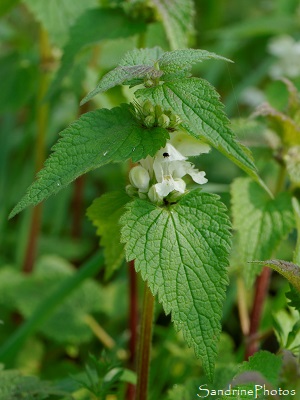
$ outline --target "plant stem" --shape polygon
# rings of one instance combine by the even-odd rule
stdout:
[[[147,283],[145,281],[143,306],[140,333],[138,353],[137,378],[136,396],[136,400],[147,400],[148,384],[149,371],[150,363],[150,358],[152,335],[153,320],[154,308],[154,297],[148,287]]]
[[[246,348],[245,358],[246,360],[255,353],[258,349],[258,340],[253,340],[253,337],[257,337],[262,311],[266,297],[267,297],[270,279],[272,269],[264,267],[262,272],[260,276],[256,279],[255,295],[250,320],[250,328]]]
[[[259,336],[258,331],[262,312],[265,300],[268,294],[268,290],[272,271],[269,267],[264,267],[260,276],[257,278],[255,286],[255,292],[253,304],[251,313],[249,334],[247,337],[246,343],[245,360],[246,360],[256,352],[258,351],[259,343]],[[281,165],[277,179],[274,192],[274,197],[284,189],[286,170],[285,165]]]
[[[240,321],[242,332],[244,336],[248,336],[249,335],[250,323],[247,306],[247,303],[245,295],[246,293],[244,282],[242,278],[238,276],[237,281],[237,288],[238,306]]]
[[[129,327],[130,333],[129,350],[130,354],[129,361],[129,367],[134,370],[135,368],[136,351],[137,345],[137,337],[138,315],[138,304],[137,281],[137,276],[134,267],[134,261],[130,261],[128,264],[129,289]],[[126,398],[128,400],[134,400],[135,394],[135,385],[129,384],[127,389]]]
[[[35,164],[35,171],[38,172],[43,166],[45,158],[45,148],[46,134],[48,125],[49,113],[49,104],[42,101],[48,89],[50,76],[49,71],[52,59],[52,54],[47,32],[41,27],[40,30],[39,42],[40,46],[40,78],[37,99],[37,130]],[[38,237],[40,230],[41,222],[42,206],[40,205],[34,208],[32,215],[29,236],[25,256],[22,268],[23,272],[28,273],[32,272],[36,254]]]

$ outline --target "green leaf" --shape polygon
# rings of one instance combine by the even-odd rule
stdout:
[[[264,400],[270,399],[264,392],[264,388],[278,387],[279,377],[280,371],[282,366],[282,362],[281,358],[267,351],[261,351],[256,353],[246,362],[239,366],[238,373],[230,383],[229,386],[227,383],[227,390],[224,390],[224,394],[220,400],[234,400],[238,399],[243,400],[258,398]]]
[[[273,323],[274,329],[280,348],[289,349],[292,351],[299,351],[300,347],[300,339],[299,328],[300,330],[299,321],[299,312],[291,308],[287,310],[283,309],[273,313]]]
[[[151,48],[137,49],[127,52],[118,65],[123,66],[134,66],[141,65],[154,66],[154,65],[160,58],[164,53],[164,51],[158,46]]]
[[[101,293],[101,287],[94,281],[89,279],[84,282],[64,301],[60,305],[50,318],[39,327],[39,332],[43,333],[48,338],[57,342],[66,343],[78,344],[90,341],[93,337],[93,333],[87,325],[84,318],[91,313],[102,310],[102,306],[104,297]],[[42,257],[35,267],[34,273],[29,276],[17,289],[16,298],[16,308],[27,320],[31,317],[38,303],[45,301],[49,294],[54,292],[57,286],[67,278],[75,275],[75,269],[64,260],[54,256]]]
[[[124,105],[109,110],[103,109],[90,112],[83,115],[60,134],[62,137],[53,148],[54,152],[45,163],[44,167],[38,174],[38,179],[29,187],[27,192],[11,213],[10,218],[29,205],[35,205],[52,195],[58,192],[79,176],[89,171],[111,162],[118,162],[125,161],[130,158],[135,162],[149,155],[153,156],[159,148],[163,147],[170,135],[164,128],[145,128],[133,117],[130,106]]]
[[[28,104],[36,89],[36,77],[38,73],[36,65],[24,62],[21,55],[14,53],[12,53],[1,58],[0,59],[0,77],[1,83],[0,110],[1,113],[7,111],[17,111],[26,104]]]
[[[135,66],[120,66],[114,69],[105,75],[100,81],[94,90],[93,90],[82,100],[80,104],[82,105],[87,102],[100,92],[103,92],[111,88],[133,79],[153,78],[157,78],[161,76],[164,72],[158,70],[151,66],[143,65],[139,65]]]
[[[141,33],[145,30],[145,25],[142,21],[130,20],[128,18],[123,11],[116,9],[93,9],[87,11],[77,19],[76,23],[70,28],[69,39],[63,50],[63,55],[60,68],[57,72],[47,95],[49,97],[55,92],[61,83],[62,79],[66,76],[73,64],[77,53],[86,46],[110,39],[125,38]]]
[[[14,7],[21,1],[19,0],[1,0],[0,7],[0,16],[4,15],[6,13],[12,9]]]
[[[293,197],[292,199],[292,203],[295,219],[296,223],[297,235],[297,240],[295,249],[293,257],[293,262],[296,264],[300,264],[300,205],[297,199],[298,198]]]
[[[263,116],[267,117],[268,121],[269,121],[271,126],[274,130],[279,136],[282,140],[283,143],[289,146],[294,145],[300,145],[300,126],[291,118],[287,115],[277,110],[267,103],[265,103],[259,106],[253,116]]]
[[[275,260],[271,259],[273,260],[260,261],[256,261],[255,263],[259,263],[265,266],[267,266],[271,268],[282,275],[283,276],[300,292],[300,266],[293,263],[282,260]]]
[[[244,362],[239,369],[239,373],[250,371],[255,371],[259,372],[276,388],[278,384],[280,369],[281,371],[282,362],[281,358],[267,351],[259,351],[249,358],[249,362]]]
[[[7,341],[2,344],[0,348],[0,355],[1,361],[8,365],[13,364],[15,356],[24,344],[25,340],[37,330],[57,309],[61,305],[62,301],[69,297],[72,292],[81,285],[85,279],[93,277],[102,269],[104,260],[102,253],[97,253],[87,260],[75,274],[63,280],[60,284],[56,284],[55,289],[50,293],[47,292],[47,296],[41,303],[39,300],[35,303],[36,307],[31,317],[26,321],[11,334]]]
[[[192,69],[192,65],[209,59],[217,59],[229,62],[233,62],[232,61],[224,57],[218,55],[214,53],[209,52],[205,50],[195,49],[183,49],[169,52],[165,52],[159,59],[159,63],[160,69],[169,74],[173,74],[177,72],[188,71]]]
[[[298,145],[299,146],[294,146],[290,147],[284,156],[284,160],[286,164],[286,168],[290,179],[292,183],[296,186],[300,187],[300,146]],[[300,129],[299,132],[300,134]]]
[[[67,393],[54,387],[47,382],[40,381],[37,377],[29,376],[23,376],[19,371],[13,370],[5,370],[0,372],[0,398],[4,400],[26,399],[27,400],[41,400],[49,398],[49,396],[59,396],[60,400],[62,398],[69,399],[72,397]]]
[[[156,79],[163,76],[163,80],[171,80],[180,79],[187,76],[192,67],[192,65],[203,60],[212,58],[230,61],[230,60],[204,50],[188,49],[165,52],[159,47],[155,47],[151,49],[135,49],[127,53],[120,62],[118,67],[106,74],[100,81],[94,90],[93,90],[81,101],[81,105],[85,103],[99,93],[107,90],[115,86],[126,82],[132,86],[143,83],[143,79]]]
[[[161,19],[165,29],[171,48],[175,50],[175,49],[187,47],[189,43],[193,30],[193,20],[195,12],[194,8],[194,4],[192,0],[172,0],[172,2],[165,0],[151,0],[158,13],[158,15]]]
[[[128,204],[128,210],[123,216],[120,221],[123,226],[121,233],[121,240],[125,243],[125,251],[127,260],[135,260],[135,268],[148,283],[153,295],[158,294],[158,298],[167,314],[171,312],[176,330],[182,330],[185,338],[189,346],[193,346],[197,357],[201,357],[204,369],[209,378],[213,378],[214,363],[217,352],[217,344],[221,327],[220,323],[226,287],[228,281],[226,268],[228,255],[230,248],[229,220],[225,206],[220,202],[218,196],[196,190],[187,194],[175,205],[161,208],[147,201],[138,199]]]
[[[106,267],[106,279],[110,278],[113,272],[120,267],[124,258],[124,246],[120,241],[120,229],[119,220],[125,210],[125,205],[132,199],[124,192],[111,192],[102,196],[94,201],[87,211],[87,215],[89,218],[97,228],[97,235],[101,236],[100,244],[104,247],[104,252]]]
[[[290,291],[286,293],[286,298],[291,301],[288,303],[290,307],[293,307],[300,312],[300,293],[293,287],[295,286],[290,285]]]
[[[255,276],[262,268],[252,263],[250,265],[246,263],[254,260],[262,260],[270,258],[280,243],[289,233],[295,225],[290,195],[286,193],[279,194],[275,199],[271,199],[263,189],[259,185],[248,178],[238,178],[233,183],[231,188],[232,200],[233,228],[237,230],[238,236],[238,245],[241,263],[245,263],[245,272],[248,283],[251,283]]]
[[[249,150],[237,142],[236,138],[229,126],[229,122],[223,110],[223,106],[219,99],[219,95],[215,90],[207,81],[197,78],[185,78],[179,81],[167,82],[153,88],[141,89],[136,92],[136,96],[140,97],[144,100],[148,99],[155,103],[160,105],[165,109],[170,109],[182,119],[182,126],[193,136],[207,142],[221,152],[235,163],[252,177],[263,185],[259,178]]]
[[[97,0],[74,1],[72,0],[23,0],[26,5],[36,18],[45,28],[54,44],[59,45],[59,46],[65,43],[68,37],[68,32],[70,27],[80,15],[88,9],[97,6],[98,2]]]

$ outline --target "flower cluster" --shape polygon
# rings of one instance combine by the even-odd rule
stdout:
[[[135,108],[137,118],[142,124],[148,128],[151,128],[156,126],[171,130],[174,130],[181,122],[180,118],[176,115],[169,111],[165,110],[159,105],[154,105],[149,101],[145,101],[142,106],[136,103],[136,110]]]
[[[299,60],[300,54],[300,41],[296,41],[293,37],[287,35],[283,35],[275,38],[270,42],[268,48],[269,52],[277,58],[277,62],[273,64],[270,70],[270,75],[274,78],[278,78],[284,76],[291,78],[297,78],[300,74],[300,64]]]
[[[187,157],[209,152],[210,146],[194,138],[182,131],[170,132],[171,137],[164,148],[162,148],[156,153],[154,157],[147,156],[147,158],[140,160],[139,165],[132,168],[129,174],[130,185],[126,187],[128,195],[136,195],[144,199],[149,198],[153,203],[162,204],[166,198],[171,202],[176,201],[186,190],[186,183],[183,178],[187,175],[191,177],[193,181],[199,184],[206,184],[205,172],[197,170],[191,162],[187,161]]]

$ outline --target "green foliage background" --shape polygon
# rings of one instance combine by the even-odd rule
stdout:
[[[84,213],[95,198],[109,191],[121,190],[127,183],[128,165],[114,164],[95,168],[108,162],[103,151],[85,176],[65,188],[42,205],[39,216],[28,208],[8,222],[8,215],[23,195],[58,139],[58,133],[71,123],[77,124],[79,136],[85,133],[85,117],[74,123],[79,115],[97,108],[108,108],[97,113],[110,115],[111,123],[118,122],[121,129],[126,129],[128,106],[121,106],[118,116],[108,110],[132,99],[132,92],[126,87],[117,86],[104,93],[100,93],[89,103],[80,108],[79,103],[96,85],[100,77],[116,67],[127,51],[139,47],[159,46],[166,51],[186,47],[209,50],[232,60],[234,64],[211,60],[193,66],[193,75],[205,79],[217,89],[240,142],[251,148],[260,176],[273,192],[277,191],[280,168],[274,156],[275,138],[264,135],[267,128],[277,129],[272,119],[270,126],[264,119],[248,119],[259,102],[266,101],[279,112],[285,113],[289,95],[285,84],[272,78],[269,71],[280,62],[269,50],[271,41],[285,34],[300,41],[300,9],[298,0],[255,1],[175,0],[169,8],[166,1],[153,0],[150,8],[141,1],[104,1],[90,0],[83,2],[48,0],[4,1],[0,5],[0,264],[0,361],[4,371],[0,371],[0,399],[12,400],[23,394],[23,398],[101,399],[111,392],[117,400],[125,398],[126,384],[135,380],[128,359],[128,273],[126,263],[119,258],[122,248],[113,231],[102,237],[101,244],[106,247],[104,257],[111,260],[109,271],[105,267],[94,228]],[[293,253],[296,242],[295,224],[291,196],[287,191],[270,200],[260,187],[217,151],[193,161],[206,172],[209,181],[204,191],[219,194],[233,216],[234,229],[240,230],[240,237],[234,235],[234,248],[230,261],[230,284],[223,305],[223,328],[217,361],[214,387],[223,388],[239,374],[254,370],[263,373],[253,361],[242,365],[245,343],[238,315],[238,285],[242,274],[248,287],[244,294],[249,310],[253,299],[253,282],[259,266],[248,267],[247,261],[274,258],[298,262]],[[288,296],[294,308],[288,308],[285,293],[290,289],[284,277],[273,274],[260,327],[261,334],[268,333],[262,341],[262,348],[278,355],[258,355],[258,364],[277,365],[272,375],[267,368],[263,379],[276,385],[300,391],[299,365],[288,351],[299,352],[299,295],[293,288]],[[156,305],[150,384],[150,399],[195,399],[198,386],[206,381],[201,365],[164,313],[161,304]],[[292,129],[286,120],[281,129],[288,145],[298,146],[297,125],[293,125],[295,136],[286,136]],[[293,194],[298,199],[297,166],[290,157],[289,172],[294,183]],[[102,150],[110,125],[99,128],[97,143]],[[63,187],[83,172],[74,152],[74,163],[78,165],[78,173],[64,176]],[[247,244],[255,242],[258,230],[262,232],[264,246],[253,248]],[[289,108],[290,118],[299,123],[298,104]],[[300,90],[300,64],[299,73],[289,79]],[[216,143],[236,161],[238,157],[222,143]],[[72,136],[64,143],[66,151],[71,151]],[[23,273],[32,258],[33,273]],[[159,89],[153,89],[153,98],[160,102]],[[110,370],[111,382],[109,386],[104,378]],[[241,211],[243,206],[249,211],[248,220]],[[124,78],[118,75],[112,77],[122,83]],[[181,91],[168,83],[170,91]],[[250,194],[258,200],[254,208]],[[133,162],[144,155],[135,153]],[[36,246],[29,245],[32,238],[36,238]],[[111,253],[106,245],[113,241]],[[224,115],[220,113],[220,120],[227,123]],[[119,199],[121,208],[127,199]],[[127,157],[120,151],[120,161]],[[104,229],[100,219],[98,230]],[[261,224],[249,224],[258,219]],[[119,216],[110,214],[112,221]],[[136,141],[140,140],[137,127]],[[138,277],[139,289],[143,284]],[[182,105],[175,111],[180,114]]]

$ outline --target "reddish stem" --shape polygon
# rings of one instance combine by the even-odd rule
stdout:
[[[40,204],[33,209],[30,229],[29,233],[29,237],[27,245],[26,252],[22,268],[23,272],[29,274],[32,272],[35,259],[36,255],[37,245],[41,222],[41,212],[42,208]]]
[[[271,269],[267,267],[264,267],[261,275],[257,278],[255,288],[255,294],[250,320],[250,327],[249,334],[247,338],[247,342],[245,356],[246,360],[256,352],[258,351],[259,345],[259,341],[257,340],[259,327],[263,308],[266,297],[267,297],[270,279],[271,273]]]
[[[137,278],[136,273],[134,267],[134,261],[130,261],[128,264],[129,289],[129,328],[130,332],[129,349],[130,354],[129,363],[130,368],[135,369],[136,354],[137,344],[137,338],[138,316],[138,303],[137,282]],[[127,390],[126,396],[126,400],[135,400],[135,386],[129,383]]]

